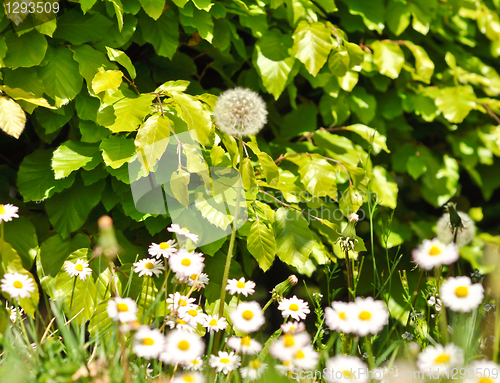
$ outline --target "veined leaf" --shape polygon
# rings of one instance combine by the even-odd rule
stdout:
[[[121,136],[112,135],[102,141],[99,148],[102,150],[102,156],[106,165],[114,169],[117,169],[130,160],[135,154],[135,147],[133,139]]]
[[[375,154],[379,153],[382,149],[388,153],[391,153],[387,147],[386,141],[386,137],[382,135],[376,130],[372,128],[362,124],[356,124],[345,127],[346,130],[352,131],[360,135],[364,139],[368,142],[372,144]]]
[[[155,20],[159,20],[158,19],[161,15],[165,6],[165,0],[140,0],[142,7],[148,16],[149,16]]]
[[[332,41],[331,33],[323,23],[319,22],[309,23],[303,20],[299,24],[293,34],[294,44],[293,48],[295,53],[295,57],[305,64],[307,70],[314,76],[316,75],[326,62],[329,54],[333,46]]]
[[[89,42],[97,42],[103,38],[113,24],[113,22],[100,13],[92,11],[84,15],[75,9],[73,9],[63,14],[57,21],[57,29],[55,30],[54,37],[64,39],[74,45],[80,45]]]
[[[301,180],[306,188],[306,190],[314,196],[325,196],[327,195],[336,197],[336,170],[323,156],[314,153],[311,157],[307,156],[303,156],[303,161],[299,166],[298,172],[301,176]]]
[[[20,100],[28,102],[35,105],[44,107],[50,109],[56,109],[56,107],[50,105],[47,100],[41,97],[36,97],[34,93],[25,91],[19,88],[12,88],[6,85],[0,85],[0,89],[12,98],[16,100]]]
[[[8,48],[7,52],[3,60],[4,64],[10,68],[15,69],[21,67],[32,67],[40,64],[44,58],[47,50],[47,42],[45,37],[37,31],[34,30],[19,36],[13,31],[9,31],[5,33],[5,42]]]
[[[7,225],[5,225],[5,235],[4,239],[17,251],[22,261],[23,267],[28,270],[30,270],[33,264],[34,259],[38,252],[38,240],[35,228],[31,222],[25,216],[21,216],[13,220]]]
[[[147,94],[143,94],[136,98],[124,98],[117,102],[113,106],[114,112],[116,119],[113,124],[106,127],[115,133],[120,132],[126,132],[135,131],[142,122],[145,116],[150,113],[151,102],[155,95]]]
[[[183,206],[188,207],[189,203],[189,194],[188,185],[190,181],[190,173],[186,171],[179,167],[178,170],[173,172],[170,181],[170,187],[175,197]]]
[[[107,53],[110,60],[118,62],[121,65],[127,70],[132,80],[136,78],[136,71],[129,57],[122,51],[108,47],[106,47]]]
[[[405,60],[403,51],[397,43],[390,41],[374,41],[371,46],[373,50],[373,61],[378,66],[380,73],[394,79],[398,77],[404,64]]]
[[[212,123],[210,114],[203,106],[203,104],[192,96],[185,94],[175,93],[171,95],[175,102],[175,106],[183,120],[186,122],[189,128],[196,131],[198,141],[203,145],[204,145],[208,142],[209,136],[212,130]]]
[[[410,41],[404,41],[405,45],[410,49],[415,58],[415,67],[417,74],[421,77],[424,82],[429,83],[431,79],[434,72],[435,65],[429,57],[425,50],[421,47],[416,45]]]
[[[165,10],[159,19],[155,21],[149,17],[141,18],[139,24],[141,28],[144,39],[153,45],[157,54],[165,57],[172,58],[177,49],[179,37],[178,23],[177,18],[172,8]]]
[[[245,158],[243,163],[242,174],[242,179],[245,190],[251,193],[256,194],[257,182],[256,184],[255,172],[253,167],[249,158]]]
[[[341,46],[339,46],[338,50],[331,55],[330,56],[328,63],[329,68],[333,75],[340,77],[344,77],[350,67],[349,63],[350,59],[347,49]]]
[[[52,167],[54,170],[56,180],[66,177],[74,171],[84,167],[92,161],[94,160],[94,164],[85,170],[90,170],[97,166],[98,162],[97,154],[98,148],[96,144],[90,144],[81,142],[67,141],[59,146],[54,152],[52,160]]]
[[[23,110],[20,105],[13,100],[9,98],[0,96],[0,127],[4,132],[13,137],[19,138],[25,127],[26,120],[26,116]]]
[[[247,239],[247,246],[248,250],[254,257],[263,271],[267,271],[271,266],[274,260],[277,250],[277,246],[273,230],[266,225],[262,219],[254,222],[251,227]]]
[[[378,201],[380,205],[389,207],[395,209],[397,205],[398,187],[394,181],[391,175],[383,167],[379,166],[375,166],[370,177],[370,187],[373,192],[377,193]]]
[[[143,123],[139,129],[135,140],[135,144],[139,159],[143,164],[147,165],[147,169],[152,169],[156,162],[163,154],[168,144],[168,138],[170,135],[170,122],[168,117],[156,114],[151,116]]]
[[[103,91],[114,88],[118,88],[122,82],[123,72],[116,70],[107,70],[109,71],[97,72],[92,81],[92,87],[93,91],[97,94]]]
[[[112,70],[117,69],[116,65],[108,60],[105,54],[97,50],[86,44],[84,44],[72,48],[74,60],[78,63],[80,75],[84,77],[87,83],[89,90],[91,89],[92,82],[97,72],[105,70]]]
[[[476,97],[472,86],[467,85],[465,86],[449,87],[440,89],[438,96],[435,99],[435,104],[447,120],[453,123],[461,123],[469,113],[476,105]]]
[[[279,170],[276,164],[273,160],[267,153],[260,151],[256,143],[252,142],[248,142],[246,145],[251,148],[251,149],[258,158],[262,168],[264,176],[268,184],[272,186],[276,186],[279,181]]]

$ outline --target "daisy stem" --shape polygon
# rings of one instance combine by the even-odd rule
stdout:
[[[127,383],[131,383],[131,379],[130,375],[129,368],[128,360],[126,354],[126,345],[125,341],[124,336],[120,330],[118,330],[118,335],[121,347],[121,355],[122,365],[124,377],[124,382]]]
[[[209,344],[207,350],[207,356],[210,357],[213,346],[214,336],[214,330],[210,330]]]
[[[146,291],[144,297],[144,305],[143,309],[144,315],[143,313],[144,318],[142,319],[146,319],[145,315],[146,313],[147,298],[149,290],[150,277],[147,277],[146,284]],[[148,323],[149,325],[149,320]]]
[[[28,348],[30,351],[30,353],[34,351],[33,350],[31,346],[30,347],[31,344],[29,340],[26,328],[23,321],[22,316],[20,313],[20,309],[19,300],[17,300],[16,311],[17,321],[20,323],[22,331],[26,341]]]
[[[73,285],[70,301],[70,314],[71,314],[73,302],[74,297],[74,293],[76,286],[77,279],[77,275],[75,275]]]
[[[416,311],[415,310],[416,301],[417,301],[420,288],[424,273],[424,271],[422,268],[420,275],[416,289],[414,293],[413,292],[414,296],[412,302],[412,304],[410,310]],[[406,332],[409,326],[409,324],[411,320],[411,315],[409,315],[408,318],[405,328],[405,332]]]
[[[439,315],[440,319],[441,335],[442,344],[445,345],[447,344],[449,339],[448,334],[448,329],[446,311],[446,307],[443,306],[441,310]],[[441,267],[435,267],[435,275],[437,291],[439,292],[440,291],[441,281]]]
[[[232,256],[235,241],[237,221],[238,217],[240,201],[241,197],[241,182],[242,181],[238,180],[238,184],[235,208],[232,231],[226,260],[222,282],[221,289],[219,308],[219,318],[223,317],[224,307],[226,292],[226,288]],[[241,176],[243,166],[243,139],[241,136],[239,139],[239,172]],[[219,346],[220,338],[221,331],[219,331],[216,336],[214,349],[217,350]]]
[[[362,338],[364,338],[364,344],[366,353],[367,351],[368,356],[367,360],[370,370],[373,370],[374,366],[374,359],[372,349],[372,345],[368,335]]]
[[[495,316],[495,328],[494,337],[493,358],[493,362],[498,363],[499,356],[500,336],[500,303],[497,298]]]

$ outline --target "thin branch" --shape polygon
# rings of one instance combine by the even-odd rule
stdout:
[[[302,209],[296,208],[294,207],[281,201],[269,193],[268,193],[261,189],[259,189],[258,192],[262,193],[272,198],[277,202],[284,206],[297,211],[301,213],[303,213],[320,222],[323,220],[306,212],[301,210]]]
[[[482,106],[486,109],[488,114],[495,119],[495,120],[500,126],[500,118],[489,108],[487,104],[483,103]]]
[[[139,95],[141,95],[141,93],[139,92],[137,87],[134,82],[130,80],[124,75],[123,76],[125,79],[129,84],[130,85],[134,88],[135,92]]]

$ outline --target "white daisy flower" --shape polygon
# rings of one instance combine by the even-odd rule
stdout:
[[[456,246],[454,243],[444,244],[435,238],[431,240],[425,239],[417,248],[413,250],[412,254],[414,262],[418,264],[422,269],[429,270],[442,265],[448,265],[458,260],[459,254]]]
[[[0,204],[0,224],[2,221],[7,222],[11,221],[14,218],[19,218],[18,212],[19,208],[18,207],[11,204]]]
[[[339,331],[345,333],[352,333],[352,322],[349,317],[349,313],[351,304],[343,302],[337,301],[332,302],[332,307],[327,307],[325,310],[325,322],[328,327],[333,331]]]
[[[35,293],[35,285],[33,279],[27,275],[16,272],[12,273],[5,273],[4,277],[1,281],[1,290],[9,294],[12,299],[21,298],[29,298],[34,291]]]
[[[64,268],[67,274],[71,277],[78,276],[80,279],[85,281],[87,277],[92,274],[92,270],[89,266],[89,262],[83,259],[79,259],[74,263],[68,260],[64,264]]]
[[[262,374],[267,368],[267,364],[265,363],[261,363],[259,360],[255,359],[256,360],[251,360],[248,365],[248,366],[240,368],[240,371],[241,375],[244,379],[255,380],[260,378]]]
[[[242,294],[245,296],[251,295],[255,292],[255,288],[256,284],[252,281],[245,281],[245,277],[241,277],[239,280],[233,279],[228,280],[227,283],[226,290],[232,295],[238,294]]]
[[[133,322],[137,320],[137,305],[135,301],[130,298],[124,298],[116,297],[108,301],[107,308],[107,312],[109,317],[114,320],[123,323]]]
[[[271,355],[278,359],[282,361],[290,361],[294,358],[297,351],[307,346],[310,342],[310,338],[309,334],[304,332],[305,333],[294,334],[285,334],[276,340],[270,347],[270,351]]]
[[[183,319],[179,318],[167,320],[167,325],[169,325],[170,329],[173,329],[190,332],[191,333],[195,333],[196,331],[196,327],[195,327],[190,323]]]
[[[461,219],[464,227],[458,230],[457,239],[457,246],[460,247],[464,246],[470,243],[473,239],[475,235],[475,225],[471,218],[469,217],[467,213],[461,211],[457,211],[457,212]],[[450,216],[447,211],[437,222],[436,231],[437,237],[442,243],[447,244],[452,243],[454,239],[454,234],[450,222]]]
[[[298,298],[294,295],[293,297],[288,299],[283,297],[279,304],[278,309],[282,311],[282,316],[285,318],[291,317],[298,321],[306,318],[306,315],[311,312],[308,307],[308,303],[303,300]]]
[[[199,357],[203,354],[205,346],[199,335],[180,330],[178,331],[170,331],[166,337],[166,342],[164,351],[160,355],[160,360],[166,363],[174,365],[178,363],[185,364]]]
[[[161,261],[151,258],[146,258],[134,263],[135,269],[134,267],[134,272],[139,273],[138,277],[142,277],[143,275],[152,276],[159,276],[165,268]]]
[[[326,365],[327,372],[323,376],[327,382],[346,383],[353,381],[354,380],[358,383],[367,383],[369,379],[366,373],[367,365],[358,358],[353,356],[338,355],[327,360]],[[360,374],[359,371],[364,371],[364,374]]]
[[[352,332],[360,336],[365,336],[369,334],[378,334],[388,322],[389,314],[384,303],[381,301],[376,301],[371,297],[363,298],[357,297],[354,303],[349,306],[350,311],[348,315],[350,319],[351,323]]]
[[[250,135],[256,135],[263,127],[267,121],[267,115],[266,104],[258,94],[247,88],[236,87],[236,88],[227,90],[220,94],[213,110],[213,115],[216,123],[220,130],[229,135],[235,135],[239,137]]]
[[[216,372],[222,372],[227,375],[229,372],[234,370],[240,366],[241,358],[233,352],[227,353],[229,352],[219,351],[218,356],[210,355],[210,359],[209,362],[210,366],[216,369]]]
[[[208,275],[205,273],[202,273],[198,274],[193,274],[189,277],[187,278],[183,278],[179,279],[179,282],[188,284],[188,286],[192,286],[195,285],[195,287],[199,290],[202,288],[206,287],[209,281]]]
[[[468,374],[464,380],[464,383],[500,383],[500,374],[498,373],[500,370],[500,366],[493,362],[486,359],[476,360],[472,361],[469,365],[465,367],[467,372],[471,368],[474,372],[472,379]]]
[[[256,332],[264,324],[265,320],[263,312],[261,307],[258,302],[254,301],[248,302],[241,302],[231,314],[230,314],[233,327],[237,330],[247,333]]]
[[[283,333],[296,334],[303,332],[305,329],[305,324],[302,322],[288,322],[286,323],[281,325],[281,330],[282,328]]]
[[[227,345],[234,350],[243,354],[256,354],[262,350],[262,346],[257,340],[251,339],[248,335],[243,337],[230,337],[227,341]]]
[[[167,258],[171,255],[177,252],[177,246],[175,240],[171,239],[173,240],[167,240],[169,241],[158,243],[160,244],[152,243],[149,247],[148,252],[150,255],[155,257],[159,259],[162,257]]]
[[[128,322],[122,323],[119,328],[122,333],[127,334],[132,331],[137,331],[141,325],[139,320],[136,319],[136,320]]]
[[[10,320],[14,323],[17,321],[18,316],[18,312],[16,307],[14,306],[9,306],[6,300],[6,309],[9,315]],[[23,313],[24,315],[24,311],[21,307],[19,310],[19,317],[22,317]]]
[[[201,370],[201,369],[203,366],[203,361],[201,357],[196,357],[198,358],[193,359],[186,363],[183,363],[183,365],[186,369],[193,370],[198,371],[196,370]]]
[[[177,253],[170,256],[168,260],[168,263],[171,269],[176,275],[180,279],[184,278],[188,278],[194,274],[200,274],[204,267],[204,258],[201,253],[194,252],[190,252],[184,249],[180,249]]]
[[[471,279],[465,276],[459,277],[451,277],[442,283],[440,290],[440,296],[444,305],[454,311],[465,312],[469,312],[477,308],[482,302],[484,295],[484,288],[480,283],[472,284]]]
[[[195,327],[199,324],[203,324],[205,320],[206,316],[201,307],[197,306],[196,308],[191,308],[187,309],[184,307],[180,307],[178,312],[178,316],[192,326]]]
[[[158,357],[163,350],[165,342],[165,337],[159,330],[155,329],[151,329],[147,326],[141,326],[138,331],[134,334],[133,341],[132,350],[137,356],[142,357],[148,359],[153,359]]]
[[[223,317],[219,318],[219,317],[218,313],[214,315],[206,315],[202,324],[205,327],[210,331],[215,331],[217,332],[221,330],[225,330],[227,328],[228,324],[225,318]]]
[[[205,383],[205,379],[203,375],[201,373],[195,372],[186,372],[188,373],[183,373],[183,374],[173,378],[173,380],[171,380],[171,383]]]
[[[463,350],[451,343],[443,347],[440,343],[435,346],[428,346],[418,355],[417,366],[419,370],[427,374],[434,373],[437,371],[439,376],[444,375],[447,369],[451,370],[453,368],[463,366],[464,360]]]
[[[190,239],[195,243],[197,243],[199,239],[199,236],[190,232],[187,228],[180,228],[180,224],[172,224],[171,227],[167,228],[167,231],[176,233],[178,235],[182,235]]]
[[[197,305],[193,303],[197,300],[194,298],[187,298],[186,296],[182,295],[178,292],[173,293],[175,294],[169,294],[169,298],[167,298],[166,302],[168,303],[167,308],[171,310],[172,311],[178,311],[180,307],[181,307],[188,309],[195,308],[198,306]]]
[[[319,359],[319,355],[313,348],[310,344],[309,344],[304,347],[297,350],[293,356],[292,363],[299,368],[305,370],[311,370],[315,369],[318,363]]]
[[[292,371],[293,369],[297,368],[292,362],[291,360],[287,360],[289,361],[285,361],[281,364],[278,364],[274,366],[275,368],[281,375],[291,377]]]

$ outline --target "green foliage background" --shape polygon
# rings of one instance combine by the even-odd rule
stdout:
[[[31,16],[17,26],[0,7],[0,127],[8,133],[0,137],[0,202],[20,205],[20,218],[5,225],[4,259],[9,259],[13,269],[37,272],[45,291],[53,298],[70,293],[72,285],[60,271],[63,263],[73,252],[95,247],[98,218],[107,213],[113,218],[122,250],[118,257],[125,275],[138,254],[141,258],[150,243],[165,240],[170,215],[147,215],[135,210],[126,163],[139,151],[175,132],[195,131],[209,166],[236,166],[238,159],[237,141],[216,129],[210,116],[217,94],[230,87],[245,86],[262,94],[268,104],[269,122],[258,137],[247,140],[248,161],[243,174],[246,189],[256,186],[267,193],[280,193],[280,203],[262,193],[246,192],[250,220],[238,233],[237,254],[229,276],[268,279],[270,287],[279,281],[261,274],[271,268],[286,275],[283,263],[292,270],[314,278],[323,287],[323,273],[314,273],[318,266],[344,257],[336,241],[345,221],[338,212],[368,211],[367,197],[377,194],[379,206],[372,219],[376,237],[371,238],[368,216],[358,224],[360,254],[368,259],[358,289],[369,291],[372,281],[372,253],[380,272],[399,254],[403,254],[402,267],[410,267],[410,250],[420,240],[434,236],[433,227],[443,204],[456,195],[459,210],[471,210],[482,231],[494,232],[500,207],[498,203],[500,139],[500,77],[496,70],[500,48],[500,1],[374,0],[264,0],[260,1],[162,0],[86,0],[61,3],[56,19],[47,14]],[[77,286],[78,304],[73,310],[84,309],[81,320],[101,318],[111,276],[94,264],[94,276]],[[209,301],[217,300],[228,243],[222,240],[203,248],[211,282],[205,294]],[[472,266],[484,271],[483,247],[495,239],[480,234],[472,245],[460,250]],[[131,282],[131,295],[152,298],[161,281],[152,289],[139,281]],[[200,208],[199,219],[218,218],[221,212]],[[194,174],[199,170],[184,150],[188,163],[183,171]],[[162,153],[149,152],[148,157],[158,161]],[[24,303],[29,313],[35,303]]]

